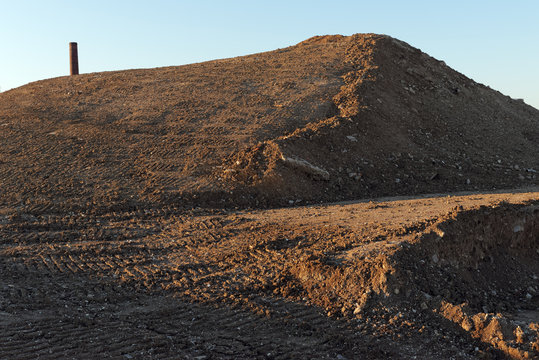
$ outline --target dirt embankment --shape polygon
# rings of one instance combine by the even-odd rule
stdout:
[[[387,36],[368,34],[348,37],[336,36],[316,37],[292,47],[255,55],[168,68],[89,74],[40,81],[0,94],[0,173],[4,191],[0,195],[0,203],[9,206],[17,205],[35,213],[46,211],[93,211],[126,210],[142,206],[270,206],[404,194],[519,187],[537,184],[539,129],[539,111],[466,78],[441,62],[402,42]]]
[[[343,83],[342,75],[349,71],[349,65],[343,62],[346,41],[289,48],[248,56],[177,67],[89,74],[40,81],[0,94],[0,174],[4,191],[0,195],[0,204],[17,204],[37,213],[53,208],[57,211],[104,211],[155,205],[186,204],[188,195],[195,199],[186,205],[205,204],[197,194],[212,193],[214,201],[218,190],[210,176],[222,163],[225,157],[257,142],[285,134],[314,121],[322,119],[335,112],[331,99]]]
[[[257,191],[253,197],[261,196],[269,202],[328,201],[402,194],[481,189],[506,188],[537,183],[539,131],[539,111],[479,84],[448,67],[443,63],[398,40],[379,35],[358,35],[350,38],[345,60],[352,68],[343,78],[345,83],[332,100],[339,111],[332,117],[311,123],[284,136],[269,140],[233,157],[224,177],[234,179]]]

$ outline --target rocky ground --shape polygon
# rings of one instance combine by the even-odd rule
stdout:
[[[250,358],[415,359],[536,358],[539,353],[539,188],[539,111],[465,77],[415,48],[385,35],[317,36],[287,49],[178,67],[91,74],[40,81],[0,94],[0,358],[187,358],[202,359]]]

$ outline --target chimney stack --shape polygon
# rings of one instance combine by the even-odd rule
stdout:
[[[73,75],[78,75],[79,73],[78,58],[78,54],[77,43],[75,42],[71,42],[69,43],[70,55],[70,74]]]

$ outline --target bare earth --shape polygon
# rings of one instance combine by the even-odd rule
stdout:
[[[362,34],[349,37],[335,36],[316,37],[287,49],[178,67],[80,75],[36,82],[0,95],[0,359],[106,358],[267,359],[302,358],[339,359],[515,359],[539,357],[539,111],[477,83],[409,45],[384,35]]]
[[[11,218],[2,222],[1,272],[0,358],[88,358],[92,357],[141,358],[388,358],[453,358],[502,357],[503,353],[525,357],[537,353],[539,344],[537,235],[539,231],[539,192],[533,192],[424,197],[404,200],[385,200],[258,211],[195,211],[177,214],[176,210],[121,212],[97,216],[48,216]],[[462,319],[471,319],[471,328],[464,327]],[[517,326],[524,334],[519,342]]]

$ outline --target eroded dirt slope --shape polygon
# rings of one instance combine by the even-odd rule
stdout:
[[[223,176],[226,179],[234,179],[254,190],[254,198],[261,196],[273,203],[279,193],[281,201],[326,201],[403,194],[414,194],[440,191],[505,188],[526,184],[537,184],[537,176],[539,145],[539,111],[480,84],[453,70],[441,62],[399,40],[379,35],[355,35],[350,37],[345,60],[353,69],[344,76],[345,83],[333,100],[339,111],[335,116],[316,122],[312,122],[290,134],[261,143],[233,157]]]

